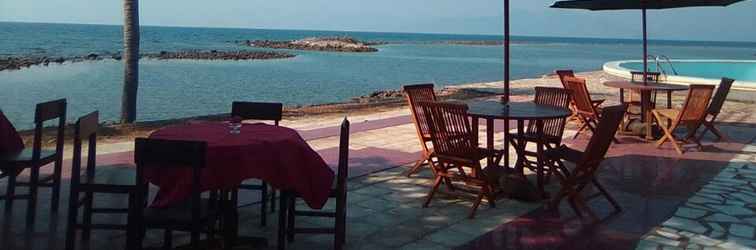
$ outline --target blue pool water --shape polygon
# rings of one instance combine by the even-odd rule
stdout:
[[[711,79],[719,79],[723,77],[727,77],[741,81],[756,82],[756,61],[729,61],[723,60],[719,61],[711,60],[701,60],[699,61],[672,61],[672,67],[665,63],[661,65],[662,69],[669,74],[673,74],[672,68],[673,66],[679,76],[684,76]],[[629,62],[625,63],[621,63],[619,66],[637,71],[642,70],[643,66],[642,62]],[[649,71],[659,71],[654,63],[649,63]]]
[[[380,52],[363,54],[302,51],[286,51],[298,55],[293,59],[257,61],[213,61],[141,60],[137,119],[143,121],[176,118],[229,112],[232,100],[278,101],[292,106],[346,101],[355,96],[365,95],[377,90],[396,89],[407,83],[435,82],[438,87],[475,82],[499,81],[503,79],[503,49],[499,46],[450,45],[443,42],[453,40],[500,40],[502,36],[354,32],[204,28],[146,27],[141,30],[141,48],[143,52],[194,50],[252,50],[256,49],[238,45],[233,41],[264,39],[283,40],[317,36],[347,35],[363,40],[392,42],[379,47]],[[0,71],[0,108],[18,128],[30,128],[33,124],[34,104],[58,98],[68,98],[69,120],[98,109],[102,120],[115,121],[119,113],[124,64],[119,61],[104,61],[34,67],[17,71]],[[570,68],[577,71],[600,70],[604,62],[640,58],[642,43],[638,40],[515,36],[510,56],[512,78],[538,77],[560,68]],[[93,53],[117,52],[123,48],[121,26],[64,24],[0,23],[0,56],[78,56]],[[748,60],[756,59],[756,43],[676,41],[650,41],[650,53],[690,59],[722,58]]]

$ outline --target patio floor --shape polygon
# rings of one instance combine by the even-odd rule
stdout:
[[[503,198],[498,201],[496,209],[482,205],[475,219],[466,219],[472,201],[445,194],[438,195],[427,209],[420,207],[430,187],[429,170],[409,178],[400,175],[418,156],[419,146],[406,109],[397,110],[349,117],[352,123],[347,230],[347,249],[646,249],[673,248],[701,249],[707,247],[730,249],[756,248],[756,143],[756,127],[746,123],[722,123],[722,129],[733,138],[728,142],[714,142],[705,139],[705,152],[691,151],[679,157],[668,145],[658,149],[633,137],[620,137],[621,143],[613,145],[599,173],[599,179],[618,200],[623,209],[620,213],[612,213],[608,202],[600,198],[589,203],[601,220],[579,219],[565,206],[557,213],[544,211],[539,203],[529,203]],[[42,189],[36,225],[25,225],[25,201],[16,202],[12,213],[1,218],[3,227],[0,239],[0,249],[61,249],[65,238],[65,211],[70,173],[65,173],[61,209],[57,214],[49,212],[49,191]],[[284,121],[282,125],[294,128],[332,165],[337,161],[338,126],[341,116]],[[240,209],[240,234],[268,237],[270,249],[275,248],[276,216],[270,213],[267,227],[259,227],[259,206]],[[98,164],[131,163],[133,142],[99,145]],[[126,234],[116,231],[94,231],[90,242],[78,242],[82,249],[122,248]],[[332,236],[298,236],[295,242],[289,245],[289,249],[328,249],[332,247]],[[99,178],[133,179],[133,174],[130,168],[100,168]],[[126,198],[117,196],[105,196],[95,201],[98,205],[125,206]],[[162,232],[150,231],[144,246],[160,246]],[[579,148],[585,146],[588,136],[582,136],[575,140],[565,139],[566,144]],[[320,225],[331,221],[323,219],[298,219],[297,224]],[[126,221],[118,216],[95,217],[95,221]],[[188,240],[186,235],[177,232],[173,243],[179,245]],[[243,192],[243,200],[257,200],[255,192]],[[502,133],[497,133],[495,143],[502,145]],[[569,128],[565,138],[571,138],[575,128]],[[559,185],[552,184],[546,189],[555,191]],[[334,208],[330,202],[326,208]]]

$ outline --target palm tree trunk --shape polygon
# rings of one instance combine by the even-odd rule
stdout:
[[[121,123],[133,123],[136,118],[138,83],[138,70],[140,35],[139,29],[138,0],[123,0],[124,8],[124,22],[123,33],[124,46],[123,59],[125,67],[124,72],[124,77],[121,112]]]

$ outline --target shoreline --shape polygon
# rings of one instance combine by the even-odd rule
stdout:
[[[351,116],[406,109],[406,101],[401,91],[396,89],[377,91],[367,95],[353,97],[343,102],[284,107],[284,120],[297,121],[304,119],[319,119],[325,117],[342,116],[346,114]],[[229,113],[222,113],[148,121],[142,121],[129,125],[123,125],[112,122],[102,122],[98,131],[99,139],[102,143],[116,143],[130,141],[137,137],[147,136],[153,131],[161,127],[193,121],[220,121],[228,118]],[[456,100],[461,101],[479,98],[491,98],[501,94],[503,81],[477,83],[465,83],[457,85],[436,86],[436,93],[441,100]],[[756,119],[748,116],[756,106],[756,102],[752,101],[756,98],[753,93],[744,98],[738,97],[738,90],[733,90],[728,97],[728,101],[724,108],[728,116],[720,117],[722,122],[728,121],[739,124],[755,127]],[[589,91],[594,99],[606,99],[604,106],[618,104],[619,100],[616,89],[603,86],[602,82],[610,80],[617,80],[622,78],[608,74],[602,71],[577,72],[576,76],[587,78]],[[518,79],[510,81],[510,88],[513,101],[525,101],[533,98],[535,86],[562,87],[557,76],[550,74],[546,74],[539,77]],[[27,145],[33,140],[33,128],[19,131]],[[673,95],[673,101],[678,104],[683,102],[687,92],[682,91]],[[71,138],[73,134],[73,123],[67,123],[66,138]],[[53,129],[45,129],[43,133],[51,135],[55,133]],[[71,139],[67,139],[66,144],[72,143]]]

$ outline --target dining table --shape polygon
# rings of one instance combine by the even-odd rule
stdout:
[[[626,89],[640,93],[641,121],[645,129],[645,139],[649,140],[653,140],[654,138],[652,130],[652,117],[651,113],[652,105],[651,97],[653,92],[666,92],[667,108],[672,108],[672,92],[677,91],[683,91],[688,89],[688,86],[683,85],[660,83],[651,81],[643,82],[639,82],[628,80],[614,80],[612,81],[607,81],[603,82],[603,85],[608,87],[620,89],[619,90],[620,103],[625,103],[624,96],[624,92]]]
[[[293,192],[298,194],[310,208],[321,209],[327,201],[334,178],[334,172],[315,150],[311,148],[295,129],[259,123],[244,123],[236,127],[227,122],[206,121],[208,122],[194,122],[164,127],[152,133],[149,138],[180,140],[201,141],[208,142],[206,166],[201,172],[201,190],[234,190],[246,179],[261,179],[283,192]],[[173,168],[145,170],[145,179],[160,188],[151,206],[169,206],[185,199],[190,196],[191,171]],[[279,243],[281,242],[283,229],[279,228]],[[238,220],[238,215],[234,208],[234,219]],[[279,212],[283,215],[286,209],[282,207]],[[237,228],[232,230],[239,232]]]
[[[536,123],[536,128],[537,138],[543,139],[543,131],[544,121],[550,119],[565,118],[571,115],[571,111],[565,108],[531,102],[506,102],[494,100],[476,100],[467,102],[468,108],[468,114],[472,118],[472,125],[476,140],[478,137],[479,118],[486,120],[486,146],[488,150],[494,151],[494,120],[504,120],[504,155],[508,156],[508,148],[511,143],[514,147],[519,160],[526,156],[525,147],[526,143],[524,135],[525,131],[524,127],[526,121]],[[537,170],[536,169],[537,181],[537,188],[541,195],[545,195],[544,186],[545,186],[544,175],[545,156],[544,152],[546,143],[542,140],[536,140]],[[509,130],[509,122],[514,119],[517,123],[517,141],[511,140],[512,136]],[[514,167],[516,171],[524,176],[524,170],[525,166],[524,161],[518,160]],[[509,167],[509,158],[505,157],[504,163],[505,167]],[[494,166],[493,160],[490,156],[488,159],[489,166]]]

